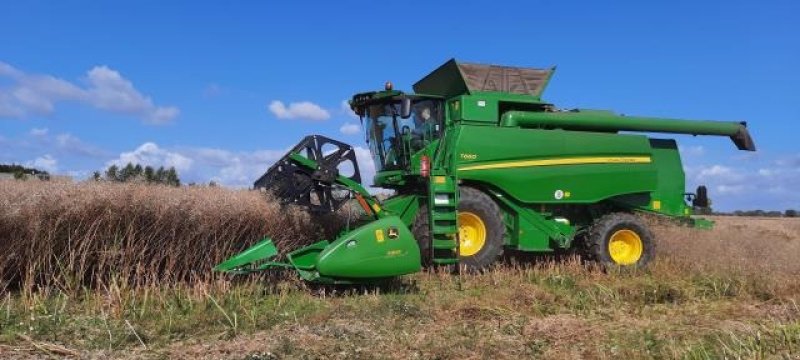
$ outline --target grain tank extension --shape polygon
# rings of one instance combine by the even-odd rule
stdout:
[[[690,194],[685,190],[685,177],[675,140],[647,135],[653,133],[728,136],[739,150],[755,151],[755,146],[744,122],[698,121],[618,115],[610,111],[578,109],[562,110],[540,98],[555,70],[464,63],[450,60],[413,85],[413,92],[397,91],[388,82],[383,90],[355,94],[349,104],[360,118],[377,172],[371,186],[393,190],[395,195],[380,202],[363,187],[353,147],[320,135],[307,136],[255,182],[255,187],[271,191],[286,204],[302,205],[315,212],[333,212],[350,200],[363,208],[362,225],[349,229],[331,241],[325,240],[289,253],[283,262],[274,261],[278,252],[269,237],[216,267],[219,271],[250,272],[285,266],[296,270],[305,280],[329,283],[364,283],[412,273],[426,267],[450,266],[476,270],[488,267],[507,250],[543,253],[573,250],[608,267],[645,267],[655,256],[655,239],[639,215],[652,214],[697,227],[708,227],[712,223],[692,216],[692,210],[709,206],[705,186]]]

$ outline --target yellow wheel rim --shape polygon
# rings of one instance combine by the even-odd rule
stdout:
[[[639,235],[634,231],[626,229],[621,229],[612,234],[608,243],[608,249],[612,260],[619,265],[631,265],[636,263],[641,258],[643,251],[643,243]]]
[[[479,216],[470,212],[458,212],[459,231],[460,251],[460,256],[472,256],[480,251],[485,244],[487,231],[484,223]]]

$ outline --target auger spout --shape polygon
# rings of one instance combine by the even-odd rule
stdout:
[[[629,131],[685,134],[726,136],[730,137],[739,150],[755,151],[755,145],[747,129],[745,122],[715,121],[702,121],[662,118],[618,115],[610,111],[578,109],[569,111],[547,112],[509,111],[503,114],[500,120],[500,126],[531,128],[540,128],[606,132]]]

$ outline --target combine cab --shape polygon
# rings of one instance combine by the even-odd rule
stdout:
[[[562,110],[540,98],[555,69],[535,69],[463,63],[450,60],[414,85],[414,93],[397,92],[388,82],[385,90],[356,94],[349,104],[361,118],[377,173],[372,181],[374,186],[394,190],[394,196],[380,203],[363,188],[353,149],[349,145],[317,135],[305,138],[255,182],[255,186],[272,192],[285,203],[305,206],[315,212],[333,212],[350,200],[358,201],[370,221],[332,241],[324,241],[290,252],[285,262],[274,262],[277,251],[269,238],[218,266],[215,270],[235,272],[259,271],[275,267],[294,267],[305,280],[330,283],[361,283],[412,273],[429,266],[445,265],[477,270],[490,266],[506,249],[543,253],[580,247],[585,257],[610,267],[644,267],[656,256],[653,236],[638,215],[655,214],[698,227],[707,227],[711,222],[691,217],[693,207],[685,202],[689,199],[697,206],[709,205],[705,187],[687,195],[680,157],[675,140],[650,137],[640,133],[667,133],[726,136],[741,150],[756,150],[744,122],[696,121],[616,115],[611,111],[578,109]]]

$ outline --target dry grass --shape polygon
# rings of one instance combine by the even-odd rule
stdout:
[[[225,258],[269,234],[281,249],[291,249],[312,240],[326,236],[325,227],[311,226],[312,219],[302,211],[283,209],[260,193],[204,187],[174,187],[131,184],[83,183],[79,184],[36,182],[0,181],[0,289],[6,287],[31,289],[55,286],[67,291],[79,289],[84,286],[106,286],[111,279],[130,285],[168,284],[178,281],[206,281],[211,275],[211,268]],[[335,224],[334,218],[327,218],[328,225]]]
[[[549,359],[614,358],[706,359],[711,358],[800,359],[800,219],[765,219],[718,217],[714,231],[693,230],[651,220],[657,238],[658,258],[647,271],[606,272],[574,260],[499,265],[487,273],[458,276],[434,272],[415,274],[387,286],[355,289],[310,288],[296,280],[241,282],[209,275],[210,266],[267,233],[286,249],[311,241],[335,230],[336,218],[316,223],[304,213],[285,213],[258,193],[209,188],[175,188],[96,184],[0,183],[0,280],[23,286],[21,291],[5,292],[0,300],[0,358],[41,358],[63,351],[89,358],[267,359],[280,358],[441,358],[545,358]]]
[[[666,222],[651,222],[658,241],[658,252],[663,261],[668,261],[687,271],[722,273],[740,273],[744,275],[768,274],[774,276],[796,277],[800,275],[800,218],[762,218],[715,216],[710,218],[716,222],[715,229],[708,231],[700,231],[689,228],[675,226]]]

